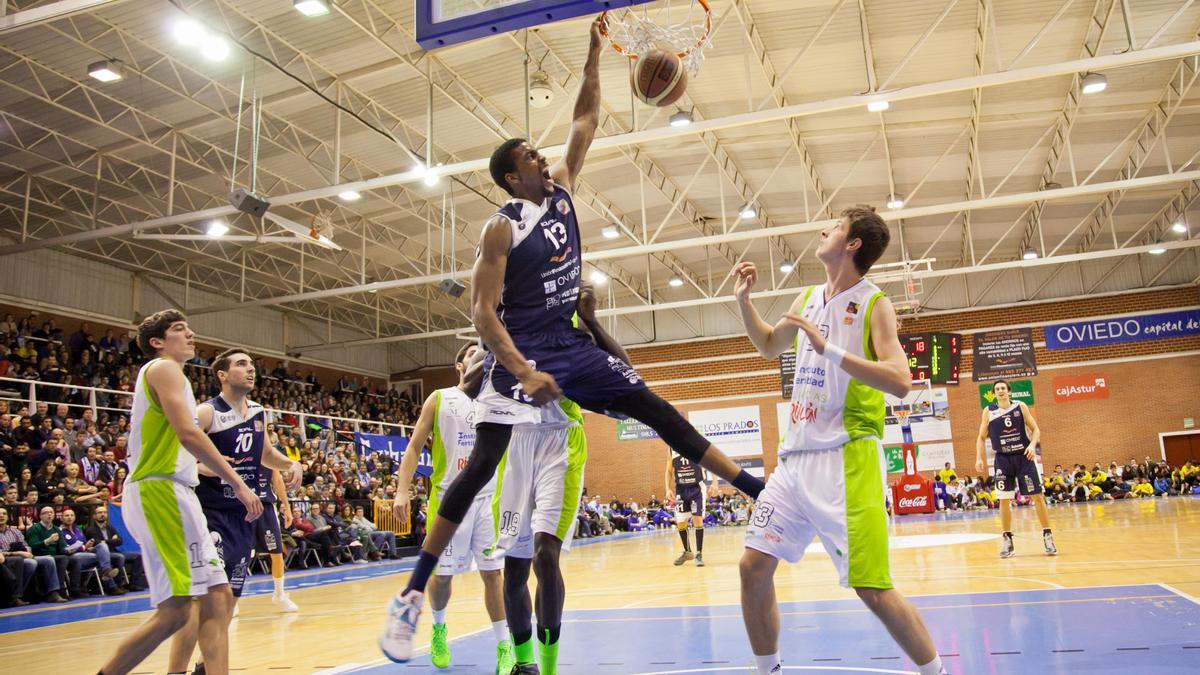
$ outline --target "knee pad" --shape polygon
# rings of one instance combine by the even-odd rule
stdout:
[[[674,452],[692,461],[699,462],[710,444],[674,407],[648,389],[643,389],[618,399],[609,409],[626,415],[652,428]]]
[[[483,487],[491,480],[508,445],[512,432],[511,426],[489,423],[480,423],[476,429],[476,441],[466,465],[446,490],[439,507],[437,515],[457,524],[461,523],[475,498]]]

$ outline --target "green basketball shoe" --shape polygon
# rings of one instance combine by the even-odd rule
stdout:
[[[433,632],[431,642],[431,660],[434,666],[444,669],[450,665],[451,659],[451,654],[447,642],[447,628],[445,624],[433,624]]]

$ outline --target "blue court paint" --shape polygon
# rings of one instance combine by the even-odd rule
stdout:
[[[1129,586],[977,593],[914,597],[950,673],[1012,674],[1090,672],[1178,674],[1200,672],[1200,605],[1160,585]],[[567,611],[560,650],[560,671],[565,674],[641,674],[745,672],[752,660],[738,605]],[[789,672],[913,672],[915,667],[890,638],[883,627],[856,599],[781,604],[781,653]],[[493,673],[495,648],[490,634],[482,633],[452,643],[453,673]],[[405,665],[370,665],[345,672],[377,674],[432,671],[427,655]]]
[[[148,592],[139,592],[111,598],[98,596],[62,604],[47,604],[0,610],[0,634],[151,610]],[[314,587],[405,573],[412,571],[415,556],[396,561],[385,561],[366,564],[288,572],[285,578],[285,587],[290,590]],[[268,574],[259,574],[247,579],[242,598],[273,593],[273,578]],[[640,532],[625,532],[603,537],[575,540],[573,548],[653,535],[668,530],[649,530]],[[386,599],[380,600],[381,613]]]

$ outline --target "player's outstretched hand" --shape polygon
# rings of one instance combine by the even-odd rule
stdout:
[[[238,500],[245,506],[247,513],[245,520],[248,522],[252,522],[258,519],[262,514],[263,510],[263,505],[258,496],[243,483],[235,489],[235,494]]]
[[[740,301],[744,302],[749,300],[750,294],[757,280],[758,274],[756,267],[752,262],[742,262],[735,266],[730,275],[736,277],[735,286],[735,297]]]
[[[283,529],[286,531],[292,527],[293,521],[293,515],[290,508],[282,508]]]
[[[792,313],[787,313],[783,316],[788,322],[799,327],[806,335],[814,351],[819,355],[823,355],[827,343],[825,338],[821,333],[818,327],[803,317]]]
[[[534,405],[539,406],[545,405],[557,399],[563,394],[554,377],[547,373],[534,370],[520,382],[521,388]]]
[[[595,322],[595,317],[596,301],[594,287],[589,281],[584,280],[580,282],[580,288],[576,306],[576,311],[581,319],[586,322]]]
[[[1031,461],[1035,460],[1035,453],[1034,448],[1031,446],[1025,449],[1024,454],[1025,458]]]
[[[407,487],[403,491],[398,491],[392,505],[392,512],[394,517],[401,523],[408,523],[410,516],[410,496],[407,492]]]
[[[599,14],[590,26],[590,50],[594,51],[598,51],[601,47],[603,40],[601,33],[602,18],[604,14]]]

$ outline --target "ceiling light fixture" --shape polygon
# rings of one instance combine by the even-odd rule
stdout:
[[[905,200],[901,195],[891,194],[887,198],[886,205],[888,209],[895,210],[902,209],[905,205]]]
[[[1088,73],[1083,77],[1081,89],[1082,93],[1087,94],[1097,93],[1103,91],[1107,88],[1107,79],[1105,75],[1098,73]]]
[[[671,115],[669,119],[669,123],[671,127],[682,127],[690,125],[693,121],[692,115],[690,112],[681,110]]]
[[[1025,260],[1033,260],[1038,258],[1039,256],[1038,252],[1033,248],[1027,248],[1023,253],[1022,258]]]
[[[330,11],[328,5],[322,0],[294,0],[294,8],[306,17],[317,17],[327,15]]]
[[[1187,225],[1182,221],[1178,221],[1173,224],[1171,229],[1175,232],[1181,234],[1186,234],[1188,230]]]
[[[174,23],[172,30],[173,37],[181,44],[185,46],[197,46],[205,36],[205,30],[199,23],[192,19],[188,18],[182,18]]]
[[[1161,255],[1165,253],[1167,249],[1161,246],[1157,246],[1148,250],[1151,255]]]
[[[230,228],[223,220],[213,220],[208,225],[206,231],[206,235],[211,238],[220,238],[229,232]]]
[[[123,65],[121,61],[112,59],[92,63],[88,67],[88,75],[97,80],[104,83],[116,81],[123,79]]]
[[[888,110],[891,104],[886,100],[881,100],[868,101],[867,108],[869,112],[882,112]]]
[[[750,203],[746,203],[741,206],[738,213],[740,218],[745,219],[753,219],[757,217],[757,210],[754,204]]]
[[[674,287],[680,287],[684,285],[683,279],[677,276],[672,276],[668,282],[669,286]]]
[[[206,60],[217,62],[225,60],[231,52],[231,48],[228,42],[222,36],[206,36],[200,48],[201,54]]]
[[[601,285],[608,281],[608,276],[604,273],[599,270],[592,270],[589,276],[590,281],[597,285]]]
[[[786,274],[790,274],[794,269],[794,264],[790,262],[784,261],[779,266],[779,272]]]
[[[424,173],[423,180],[424,185],[431,187],[437,185],[440,180],[440,174],[436,168],[426,169]]]
[[[350,202],[357,201],[362,198],[359,192],[352,190],[348,190],[339,193],[338,196],[342,201]]]
[[[610,225],[603,227],[602,234],[605,239],[615,239],[620,237],[620,232],[618,227],[614,225]]]

